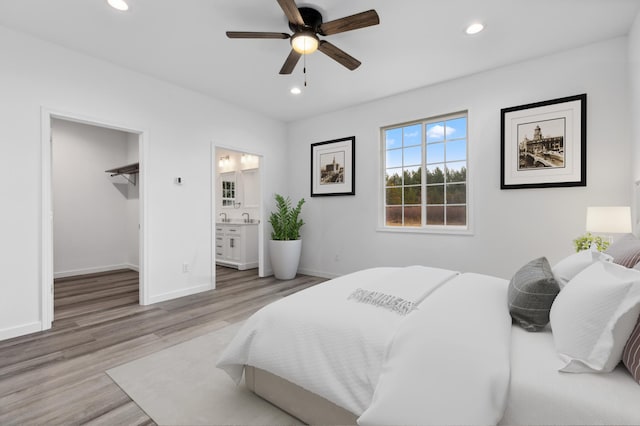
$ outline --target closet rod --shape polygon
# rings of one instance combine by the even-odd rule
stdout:
[[[110,173],[112,177],[116,176],[121,175],[131,183],[131,184],[136,185],[136,180],[135,176],[128,177],[123,175],[134,175],[139,173],[139,163],[134,163],[127,165],[107,170],[104,172]]]

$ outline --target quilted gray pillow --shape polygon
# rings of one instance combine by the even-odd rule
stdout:
[[[541,257],[530,262],[522,267],[511,279],[508,290],[508,298],[509,310],[514,322],[528,331],[541,331],[549,322],[549,315],[552,304],[560,289],[553,275],[549,263],[545,257]]]

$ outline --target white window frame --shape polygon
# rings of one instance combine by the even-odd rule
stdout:
[[[379,222],[377,230],[381,232],[404,233],[425,233],[440,234],[473,235],[473,198],[470,154],[471,150],[469,133],[470,121],[469,112],[465,110],[453,113],[384,126],[380,128],[380,162],[379,175],[380,179],[379,188]],[[466,225],[427,225],[425,221],[426,213],[426,173],[427,161],[426,156],[427,152],[426,129],[428,124],[455,119],[466,117],[466,220]],[[386,221],[386,161],[387,155],[385,131],[392,129],[408,127],[417,124],[422,124],[422,139],[421,143],[422,151],[422,166],[421,199],[422,213],[421,226],[387,226]],[[444,164],[448,164],[445,157]]]

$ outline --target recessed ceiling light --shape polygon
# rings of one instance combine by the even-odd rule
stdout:
[[[119,10],[120,11],[126,11],[130,8],[129,7],[125,0],[107,0],[109,5],[115,9]]]
[[[484,25],[480,23],[473,23],[467,27],[465,32],[469,35],[473,35],[478,33],[482,31],[484,29]]]
[[[292,89],[291,87],[290,93],[297,95],[301,94],[302,91],[301,90],[299,87],[293,87]]]

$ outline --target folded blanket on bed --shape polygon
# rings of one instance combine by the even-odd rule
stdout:
[[[387,309],[397,313],[404,316],[416,308],[414,302],[404,299],[400,297],[374,291],[366,290],[358,287],[348,298],[348,300],[354,300],[360,302]]]
[[[418,266],[411,266],[397,271],[397,275],[393,281],[379,281],[367,284],[361,288],[357,289],[349,295],[348,299],[378,307],[384,308],[401,315],[406,315],[416,308],[427,296],[459,273],[443,269]],[[416,269],[429,275],[429,280],[415,280]]]

